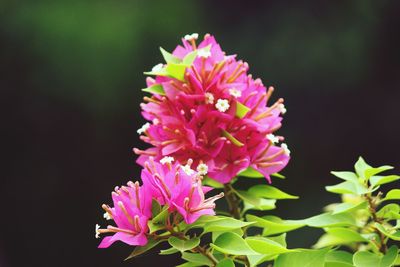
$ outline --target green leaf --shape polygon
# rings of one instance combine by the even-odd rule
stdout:
[[[394,203],[391,203],[384,206],[378,211],[376,215],[380,218],[382,218],[390,220],[396,219],[400,219],[400,207],[399,205]]]
[[[359,157],[359,158],[354,167],[358,176],[362,178],[364,180],[366,180],[365,173],[366,170],[372,168],[371,166],[366,163],[362,157]]]
[[[393,266],[396,260],[397,256],[398,250],[396,246],[392,246],[384,256],[381,256],[368,251],[359,251],[354,254],[353,258],[353,262],[356,267],[388,267]]]
[[[245,217],[248,221],[255,222],[254,226],[264,228],[263,232],[263,236],[272,235],[283,233],[295,230],[304,226],[304,224],[299,223],[295,221],[287,221],[279,220],[273,221],[267,218],[262,218],[249,214]]]
[[[307,225],[311,227],[317,227],[319,228],[324,227],[345,226],[354,225],[356,224],[355,220],[351,215],[347,213],[333,214],[329,212],[322,214],[318,215],[302,220],[298,220],[298,223],[302,223]]]
[[[169,237],[168,240],[169,244],[176,249],[182,252],[185,251],[190,250],[196,247],[200,244],[200,238],[196,237],[193,238],[188,240],[183,240],[173,236],[171,237]]]
[[[321,248],[329,246],[334,246],[338,245],[349,244],[353,242],[367,242],[368,240],[366,239],[357,232],[349,228],[335,227],[333,228],[327,228],[325,229],[327,233],[322,236],[314,246],[316,248]]]
[[[347,212],[351,212],[359,209],[363,209],[367,207],[368,205],[367,201],[362,201],[364,202],[356,203],[342,203],[334,207],[332,214],[337,214]]]
[[[388,200],[395,200],[400,199],[400,189],[393,189],[388,192],[383,200],[385,201]]]
[[[375,222],[375,227],[383,234],[393,240],[400,241],[400,230],[395,231],[397,230],[391,229],[389,230],[384,227],[383,225],[376,223]]]
[[[145,75],[151,75],[164,76],[168,76],[168,74],[166,70],[166,68],[167,67],[163,66],[158,69],[155,69],[156,66],[154,66],[152,71],[144,72]]]
[[[161,212],[162,208],[160,204],[159,204],[157,200],[153,199],[152,202],[152,218],[153,218],[159,214]]]
[[[204,266],[205,265],[210,266],[213,264],[210,259],[203,255],[202,254],[194,253],[183,252],[182,255],[182,259],[192,263],[200,264],[200,266]]]
[[[266,185],[255,185],[248,190],[249,193],[254,195],[258,197],[262,197],[272,199],[298,199],[298,196],[291,195],[280,190],[272,186]]]
[[[223,136],[230,140],[233,144],[240,147],[244,145],[243,143],[242,143],[234,137],[228,132],[226,130],[222,130]]]
[[[253,224],[253,222],[245,222],[228,217],[218,220],[209,222],[204,225],[204,232],[223,231],[229,231],[229,230],[242,228],[247,226]]]
[[[357,175],[353,172],[345,171],[331,171],[331,175],[332,174],[337,177],[347,181],[352,181],[350,182],[358,183],[358,179]]]
[[[184,58],[182,62],[184,65],[188,66],[192,65],[197,56],[199,51],[203,50],[204,51],[209,52],[211,48],[211,45],[206,46],[206,47],[195,50],[187,54]]]
[[[186,66],[182,64],[169,63],[166,68],[166,71],[168,75],[172,77],[181,81],[184,81],[184,76],[186,69],[187,66]]]
[[[354,183],[350,181],[346,181],[339,184],[331,186],[327,186],[325,187],[327,191],[334,193],[343,194],[352,194],[361,195],[370,192],[366,187],[358,183]]]
[[[204,185],[211,186],[211,187],[220,189],[224,188],[224,185],[216,181],[208,176],[205,176],[203,180],[202,179],[202,184]]]
[[[157,84],[155,84],[151,86],[146,88],[142,89],[142,91],[152,93],[152,94],[165,95],[165,92],[162,86],[163,85]]]
[[[159,256],[160,255],[168,255],[173,254],[179,252],[179,250],[175,249],[177,248],[172,247],[171,248],[163,250],[160,250]]]
[[[271,174],[271,176],[282,179],[283,179],[287,178],[283,175],[279,173],[275,173]]]
[[[250,108],[249,108],[238,101],[236,101],[236,117],[241,118],[243,118],[250,110]]]
[[[387,176],[373,176],[370,178],[370,182],[373,187],[375,187],[384,184],[390,183],[394,181],[396,181],[400,179],[400,176],[396,175],[389,175]]]
[[[155,224],[164,224],[166,220],[169,215],[168,206],[164,206],[162,209],[162,211],[153,218],[152,221]]]
[[[143,246],[136,246],[132,253],[124,260],[127,260],[140,255],[155,247],[155,246],[164,241],[165,240],[156,240],[149,238],[147,244]]]
[[[215,266],[218,267],[235,267],[235,265],[232,259],[228,258],[227,258],[223,259],[224,260],[217,262],[219,263]]]
[[[149,232],[150,234],[158,231],[162,229],[164,229],[165,226],[161,224],[156,224],[151,221],[148,221]]]
[[[210,244],[214,249],[223,253],[233,255],[257,255],[258,253],[253,250],[246,242],[244,239],[235,233],[230,232],[226,232],[218,237],[215,241],[215,242]]]
[[[266,199],[258,197],[257,197],[246,191],[236,190],[236,192],[237,196],[243,200],[245,205],[244,206],[244,210],[254,209],[257,210],[271,210],[276,208],[276,200],[272,199]]]
[[[353,266],[353,259],[352,261],[353,256],[351,253],[343,251],[335,250],[333,250],[328,252],[325,259],[327,264],[328,262],[329,264],[327,265],[326,263],[325,267],[329,266],[334,267],[332,266],[337,266],[337,267],[341,266],[345,267],[349,266]],[[339,264],[345,264],[343,265],[337,265]]]
[[[391,166],[386,165],[384,166],[383,166],[375,168],[370,168],[365,170],[365,177],[367,180],[371,177],[384,171],[389,170],[394,168]]]
[[[212,242],[214,242],[218,237],[220,235],[226,232],[227,231],[213,231],[212,234]],[[244,232],[243,232],[242,228],[237,228],[239,229],[233,229],[229,231],[232,232],[233,232],[241,236],[243,236]]]
[[[239,173],[238,176],[242,176],[250,178],[265,178],[265,176],[256,170],[251,167],[248,167],[247,169]]]
[[[249,259],[250,267],[256,267],[260,265],[258,264],[264,263],[262,262],[273,260],[274,256],[271,257],[270,255],[247,255],[248,261]]]
[[[255,251],[261,254],[270,254],[274,255],[288,252],[292,251],[290,250],[278,243],[272,240],[262,237],[249,237],[245,239],[245,240],[250,247]]]
[[[165,50],[161,47],[160,46],[160,50],[164,59],[165,59],[166,63],[173,63],[178,64],[182,62],[183,61],[179,58],[173,55]]]
[[[325,259],[328,249],[321,250],[304,250],[297,252],[290,253],[284,254],[279,255],[275,262],[274,267],[295,267],[299,266],[304,267],[324,267]]]

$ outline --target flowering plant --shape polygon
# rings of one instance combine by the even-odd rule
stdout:
[[[104,228],[96,224],[96,238],[105,235],[98,246],[105,249],[118,240],[135,247],[128,260],[157,247],[161,243],[169,243],[169,248],[160,251],[160,255],[180,253],[184,263],[179,266],[256,266],[266,264],[270,266],[363,267],[400,265],[399,252],[395,242],[400,240],[400,205],[393,203],[382,206],[383,202],[400,200],[400,189],[393,189],[385,195],[379,191],[381,185],[400,179],[397,175],[380,175],[393,167],[385,166],[373,168],[360,158],[355,165],[355,172],[331,172],[345,181],[337,185],[326,187],[327,191],[342,195],[342,202],[329,205],[322,214],[299,220],[284,220],[273,215],[256,216],[254,211],[267,211],[275,209],[277,200],[298,198],[270,185],[271,177],[284,178],[279,172],[289,163],[290,151],[282,136],[276,135],[286,109],[281,98],[272,103],[273,87],[265,87],[261,81],[247,74],[249,67],[247,63],[236,59],[236,55],[226,55],[212,36],[207,34],[197,45],[198,34],[190,34],[181,39],[183,43],[170,53],[160,48],[166,63],[156,65],[147,75],[147,88],[142,90],[150,94],[141,105],[143,117],[149,121],[138,130],[141,139],[152,146],[146,149],[135,148],[134,152],[140,156],[137,161],[142,167],[141,182],[128,182],[126,186],[116,187],[112,194],[113,206],[103,204],[104,218],[115,223]],[[311,249],[289,248],[286,242],[286,233],[305,227],[321,228],[325,232]],[[245,190],[237,188],[235,182],[239,179],[265,177],[267,181],[263,181]],[[224,205],[219,201],[217,210],[215,201],[222,198],[227,201],[227,211],[223,210]]]

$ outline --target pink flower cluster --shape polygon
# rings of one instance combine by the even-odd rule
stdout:
[[[212,189],[201,185],[202,176],[197,172],[191,169],[191,161],[189,160],[187,165],[183,166],[176,162],[170,157],[165,157],[160,162],[156,162],[152,157],[147,161],[141,175],[144,184],[140,186],[138,182],[128,182],[126,186],[116,187],[112,194],[114,208],[104,204],[102,207],[105,211],[104,217],[109,220],[113,220],[117,226],[108,225],[106,229],[100,229],[100,226],[96,225],[96,238],[105,233],[113,233],[113,235],[104,237],[99,246],[101,248],[107,248],[113,243],[118,240],[130,245],[135,245],[144,246],[147,242],[147,237],[149,232],[148,223],[152,216],[152,202],[154,198],[161,205],[167,205],[169,210],[170,214],[180,214],[184,221],[189,224],[193,223],[202,215],[215,215],[214,209],[215,207],[214,201],[224,196],[222,193],[207,199],[203,195]]]
[[[152,96],[143,98],[146,103],[141,104],[143,117],[152,122],[144,125],[138,132],[142,140],[154,146],[146,150],[134,149],[135,153],[140,155],[138,163],[142,165],[150,156],[160,159],[168,155],[185,164],[189,159],[193,159],[193,168],[206,169],[208,176],[222,183],[227,183],[239,173],[251,167],[260,172],[270,181],[270,174],[278,172],[288,164],[290,152],[284,142],[278,147],[277,142],[285,140],[280,136],[272,134],[281,127],[282,115],[286,110],[281,99],[268,106],[273,91],[272,87],[266,88],[260,79],[253,79],[251,75],[246,74],[249,68],[247,63],[236,59],[235,55],[226,55],[212,36],[207,34],[199,45],[196,44],[197,34],[191,34],[182,39],[183,44],[176,47],[166,64],[160,64],[154,67],[152,73],[156,76],[155,79],[148,77],[146,82],[149,87],[161,86],[162,90],[152,92]],[[167,72],[181,66],[194,54],[195,58],[185,69],[182,78],[172,75]]]

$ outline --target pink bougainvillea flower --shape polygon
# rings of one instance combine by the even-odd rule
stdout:
[[[198,172],[191,169],[192,160],[188,160],[187,165],[181,165],[177,162],[174,162],[174,158],[167,156],[160,160],[160,163],[155,161],[151,156],[145,164],[145,167],[142,172],[142,178],[144,185],[148,187],[151,195],[162,205],[168,205],[170,212],[176,211],[180,213],[184,219],[186,223],[190,224],[196,221],[202,215],[215,215],[215,206],[214,201],[223,197],[223,192],[215,196],[205,199],[205,193],[211,190],[210,188],[202,186],[201,182],[202,176],[207,172],[206,165],[198,164]]]
[[[152,198],[144,186],[139,186],[139,182],[128,182],[128,186],[116,187],[112,194],[112,196],[114,207],[103,204],[102,207],[106,212],[104,216],[106,219],[113,220],[117,226],[113,226],[109,225],[106,229],[102,229],[96,224],[96,237],[99,238],[99,234],[109,233],[113,233],[113,235],[104,237],[98,248],[107,248],[116,241],[121,241],[127,244],[137,246],[135,245],[144,246],[147,242],[146,234],[148,231],[147,223],[151,215],[151,204]]]
[[[276,144],[284,138],[273,134],[281,127],[282,116],[287,111],[281,98],[269,104],[274,88],[266,88],[260,79],[255,79],[247,74],[249,67],[247,63],[236,59],[235,55],[227,56],[213,37],[207,34],[197,46],[196,41],[199,35],[191,34],[182,39],[183,45],[178,45],[171,55],[162,50],[167,63],[158,65],[148,74],[156,77],[147,79],[147,91],[151,93],[151,97],[144,97],[144,101],[141,105],[143,117],[149,121],[138,131],[142,140],[154,146],[146,150],[134,149],[139,156],[138,163],[142,165],[152,156],[157,161],[166,156],[171,156],[183,164],[192,159],[192,166],[195,170],[199,164],[207,164],[208,176],[222,183],[226,183],[246,168],[251,167],[264,174],[269,181],[269,175],[284,168],[290,159],[289,154],[285,148]]]

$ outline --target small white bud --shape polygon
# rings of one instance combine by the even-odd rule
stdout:
[[[208,166],[206,164],[202,163],[198,165],[196,171],[197,169],[197,171],[200,175],[204,175],[203,176],[207,174],[208,170]]]
[[[191,169],[190,165],[183,165],[185,166],[181,166],[182,170],[188,175],[192,175],[194,172],[195,171]]]
[[[236,89],[236,88],[233,88],[229,89],[229,94],[234,97],[237,98],[241,97],[242,96],[242,92]]]
[[[152,72],[160,72],[163,68],[164,65],[161,63],[160,63],[156,65],[152,68]]]
[[[100,233],[99,228],[100,230],[100,225],[98,224],[96,224],[95,229],[95,237],[96,239],[100,238]]]
[[[286,110],[284,103],[283,105],[282,103],[278,105],[278,108],[282,114],[285,114],[287,112],[287,108]]]
[[[184,38],[186,41],[197,40],[198,38],[198,33],[191,33],[193,34],[188,34],[184,36]]]
[[[273,134],[269,134],[266,136],[268,140],[272,142],[274,144],[279,142],[279,138]]]
[[[202,49],[198,50],[198,56],[203,58],[207,58],[211,56],[211,52],[209,51],[203,50],[205,49]]]
[[[151,125],[149,124],[151,123],[145,123],[141,128],[137,130],[137,132],[139,135],[143,133],[149,129]]]
[[[111,215],[107,212],[106,211],[103,215],[103,217],[107,220],[111,220],[112,219]]]
[[[213,104],[214,102],[214,98],[213,94],[208,92],[209,93],[205,93],[205,95],[206,101],[205,99],[206,104]]]
[[[287,144],[286,143],[282,143],[281,146],[281,148],[285,151],[283,152],[287,155],[290,155],[291,152],[288,148]]]
[[[167,156],[163,157],[160,161],[161,164],[165,165],[166,163],[171,164],[174,160],[174,158],[170,156]]]
[[[228,110],[230,106],[228,100],[224,99],[218,99],[216,104],[215,107],[216,107],[218,111],[223,112],[227,111]]]

